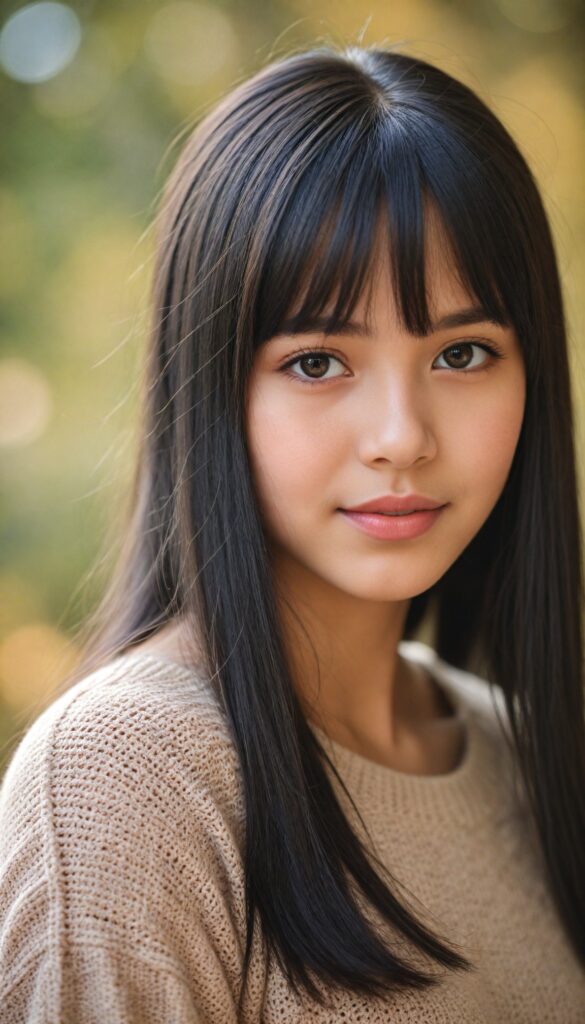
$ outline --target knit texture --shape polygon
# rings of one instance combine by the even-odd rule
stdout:
[[[14,1024],[235,1024],[245,939],[243,848],[245,822],[241,776],[230,731],[210,682],[194,671],[142,651],[116,658],[55,699],[25,733],[11,759],[0,792],[0,1023]],[[426,993],[401,992],[382,1002],[320,988],[329,996],[330,1009],[293,994],[276,963],[268,963],[261,934],[256,929],[248,991],[240,1021],[270,1024],[391,1022],[397,1024],[581,1024],[585,1021],[585,975],[569,944],[545,884],[543,861],[528,817],[517,772],[485,681],[446,664],[426,644],[402,641],[400,653],[428,667],[463,720],[467,742],[456,769],[439,776],[414,776],[374,763],[328,740],[317,727],[365,822],[376,853],[396,879],[397,895],[429,926],[475,964],[472,972],[435,971],[442,982]],[[332,782],[351,824],[366,839],[349,801],[331,771]],[[430,970],[435,961],[415,961]]]

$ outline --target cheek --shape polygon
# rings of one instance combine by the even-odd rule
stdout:
[[[298,522],[305,516],[309,518],[321,500],[324,508],[338,469],[343,460],[343,439],[338,428],[334,429],[331,417],[319,416],[315,408],[312,415],[307,415],[307,403],[291,403],[288,410],[278,398],[259,397],[249,403],[247,434],[254,484],[263,513],[268,524],[285,528],[287,523]]]
[[[486,401],[478,402],[465,418],[465,427],[458,433],[454,428],[449,431],[452,465],[460,465],[462,486],[467,490],[470,497],[475,497],[478,505],[493,505],[503,489],[509,474],[521,431],[525,402],[525,385],[523,376],[519,375],[512,380],[506,382],[495,392],[486,397]]]

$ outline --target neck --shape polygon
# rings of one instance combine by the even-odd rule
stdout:
[[[440,697],[436,685],[426,673],[401,657],[398,650],[410,601],[380,602],[361,600],[338,590],[315,576],[308,577],[296,568],[280,566],[278,576],[279,610],[286,650],[296,691],[306,716],[334,738],[339,737],[341,742],[373,743],[388,751],[398,751],[422,722],[446,712],[439,705]]]

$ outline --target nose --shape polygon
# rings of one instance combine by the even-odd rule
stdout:
[[[371,395],[361,423],[358,441],[360,459],[366,464],[376,464],[382,461],[390,463],[397,468],[406,468],[421,460],[428,461],[436,455],[437,443],[428,405],[425,401],[425,396],[417,393],[412,384],[394,379],[389,385],[382,382],[375,395]]]

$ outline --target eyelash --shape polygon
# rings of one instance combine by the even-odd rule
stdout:
[[[310,356],[333,359],[342,362],[339,356],[332,352],[323,348],[315,347],[309,349],[301,349],[279,369],[284,375],[301,384],[312,386],[322,384],[329,384],[332,380],[341,378],[316,379],[302,378],[298,374],[290,372],[291,367],[304,358]],[[483,349],[495,360],[505,358],[504,353],[494,344],[465,341],[451,344],[438,355],[443,355],[453,349],[466,345]],[[492,363],[488,360],[485,365],[472,370],[448,368],[449,372],[461,375],[469,375],[483,372],[491,368]]]

